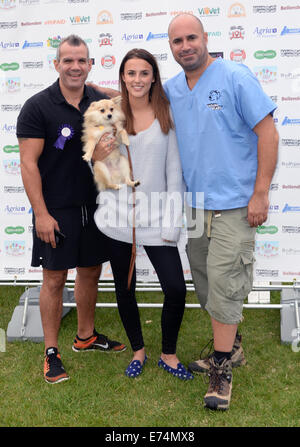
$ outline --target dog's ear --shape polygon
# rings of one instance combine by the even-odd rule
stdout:
[[[112,97],[112,101],[117,105],[120,106],[122,101],[122,96],[120,95],[118,96],[117,96],[113,98]]]

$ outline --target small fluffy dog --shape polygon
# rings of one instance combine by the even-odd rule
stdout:
[[[129,144],[129,140],[127,132],[123,127],[125,116],[120,106],[121,100],[121,96],[112,99],[108,99],[92,102],[84,115],[83,132],[82,137],[84,154],[82,158],[86,161],[90,161],[92,157],[94,149],[96,145],[104,134],[108,133],[115,136],[116,140],[114,144],[115,148],[104,160],[95,162],[94,167],[94,179],[99,191],[107,189],[120,189],[124,183],[131,187],[139,186],[140,182],[131,180],[129,163],[126,157],[120,153],[119,144],[124,143],[127,147]]]

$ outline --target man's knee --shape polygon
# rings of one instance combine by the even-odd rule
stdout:
[[[60,271],[48,270],[44,269],[43,272],[43,283],[42,287],[43,291],[47,291],[47,293],[51,295],[55,295],[62,294],[63,288],[64,288],[67,277],[67,270],[58,270]]]

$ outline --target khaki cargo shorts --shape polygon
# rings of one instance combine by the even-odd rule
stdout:
[[[255,240],[256,227],[249,227],[247,219],[247,207],[230,210],[220,211],[202,211],[198,214],[204,222],[204,231],[200,237],[189,238],[186,250],[190,265],[196,293],[200,302],[201,307],[206,309],[212,318],[222,323],[229,324],[238,324],[242,319],[243,302],[252,289]]]

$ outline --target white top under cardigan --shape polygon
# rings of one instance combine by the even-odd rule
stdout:
[[[136,189],[136,206],[135,211],[136,241],[137,245],[167,245],[175,246],[179,239],[183,221],[182,217],[183,211],[183,196],[185,189],[175,131],[171,129],[167,135],[162,132],[158,121],[156,118],[149,128],[134,135],[129,136],[130,144],[129,148],[132,162],[134,179],[140,181],[140,185]],[[107,190],[100,193],[97,200],[98,208],[94,215],[96,224],[101,231],[109,237],[124,242],[132,243],[132,203],[133,197],[131,188],[124,185],[119,191]],[[119,150],[127,157],[127,149],[123,144]]]

